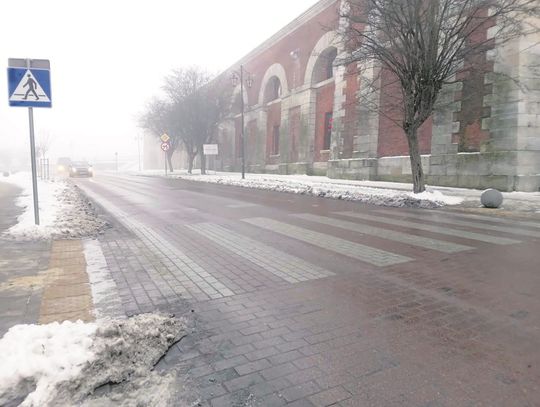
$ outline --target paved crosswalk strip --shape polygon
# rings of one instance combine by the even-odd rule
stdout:
[[[360,233],[374,236],[380,238],[399,242],[446,253],[454,253],[473,249],[473,247],[458,244],[439,240],[386,229],[359,223],[352,222],[339,219],[320,216],[305,213],[307,214],[295,214],[294,217],[327,225]]]
[[[402,263],[414,260],[408,257],[378,249],[322,233],[266,218],[247,218],[242,220],[248,223],[313,245],[360,260],[364,262],[378,266],[388,266]]]
[[[516,227],[494,225],[478,222],[444,218],[445,217],[430,218],[417,213],[407,213],[405,217],[429,221],[435,221],[439,223],[470,227],[507,233],[535,237],[540,237],[540,232]],[[377,210],[373,212],[385,214],[392,214],[387,211]],[[396,215],[394,212],[392,215]]]
[[[226,205],[228,208],[237,209],[251,208],[259,206],[259,205],[251,203],[239,203],[237,204],[232,204]]]
[[[407,221],[362,213],[348,211],[344,212],[334,212],[334,214],[360,219],[377,222],[398,226],[414,229],[422,230],[435,233],[452,236],[481,241],[494,244],[503,245],[516,244],[521,242],[518,240],[466,231],[464,230],[452,229],[445,226],[439,226],[435,225],[423,224],[416,222]]]
[[[535,228],[540,228],[540,222],[537,220],[518,220],[510,218],[505,218],[475,214],[456,212],[445,211],[443,214],[452,218],[471,219],[496,223],[515,226],[521,226]],[[440,210],[426,210],[426,213],[430,215],[436,214],[438,215],[442,214]]]
[[[267,245],[259,242],[218,225],[209,223],[199,223],[185,226],[217,244],[250,261],[258,266],[290,283],[294,283],[328,277],[334,275],[334,273]]]
[[[106,199],[101,196],[96,196],[96,194],[88,189],[85,189],[85,192],[99,202],[129,230],[135,234],[149,248],[168,265],[168,271],[181,283],[181,289],[177,294],[181,295],[186,298],[195,298],[201,300],[212,298],[218,298],[231,296],[235,293],[205,270],[185,253],[171,244],[168,240],[159,234],[152,228],[147,227]],[[155,276],[157,279],[161,276]]]

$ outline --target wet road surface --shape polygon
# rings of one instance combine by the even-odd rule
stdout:
[[[169,179],[121,175],[99,175],[94,179],[76,179],[76,183],[115,219],[115,226],[99,239],[127,314],[192,307],[197,319],[197,334],[181,342],[163,362],[188,373],[204,405],[213,406],[330,406],[540,406],[540,222],[473,215],[448,211],[386,208],[320,198]]]

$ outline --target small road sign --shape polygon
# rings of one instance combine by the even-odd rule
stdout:
[[[49,108],[52,106],[51,95],[50,72],[50,64],[48,60],[9,59],[8,64],[8,97],[10,106],[23,107],[44,107]]]
[[[203,151],[204,155],[218,155],[218,144],[204,144],[203,147]]]
[[[163,134],[160,138],[163,143],[167,143],[170,139],[170,138],[167,134]]]
[[[165,152],[167,152],[170,148],[170,144],[166,142],[163,142],[161,145],[161,149]]]

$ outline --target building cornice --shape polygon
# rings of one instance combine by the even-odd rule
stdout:
[[[234,69],[240,65],[245,64],[256,57],[259,54],[271,47],[284,38],[301,27],[305,23],[320,13],[336,3],[339,0],[321,0],[288,24],[261,44],[255,48],[242,58],[226,70],[227,71]]]

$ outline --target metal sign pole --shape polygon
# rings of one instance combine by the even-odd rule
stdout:
[[[39,214],[38,193],[37,180],[36,162],[35,145],[34,131],[33,108],[31,107],[28,108],[29,116],[30,139],[31,159],[32,178],[33,188],[33,200],[34,208],[35,224],[40,225]]]
[[[168,175],[167,164],[167,153],[168,152],[164,151],[164,157],[165,169],[165,173],[166,177]]]
[[[40,177],[44,179],[48,178],[48,167],[46,172],[44,159],[38,163],[36,159],[35,137],[34,130],[33,107],[44,108],[48,108],[52,107],[51,97],[50,74],[50,60],[22,58],[8,58],[8,98],[10,106],[19,107],[28,107],[30,142],[31,164],[32,176],[33,198],[35,224],[40,225],[39,212],[39,206],[37,176],[38,165],[39,163]],[[32,99],[28,100],[30,94],[34,95]]]

